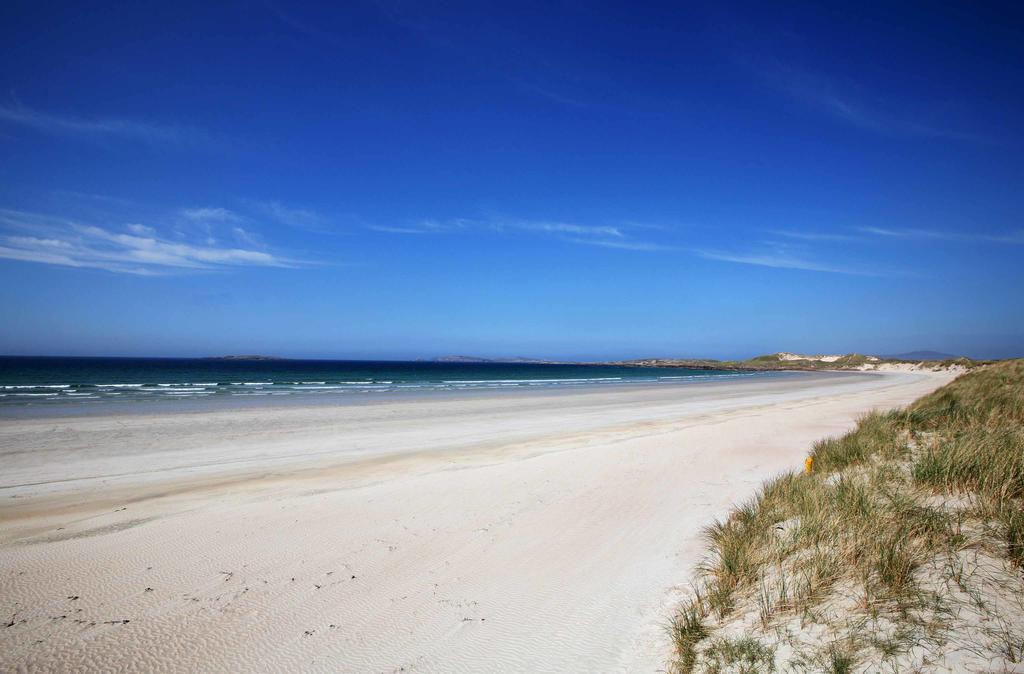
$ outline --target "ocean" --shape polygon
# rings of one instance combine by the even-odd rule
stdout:
[[[0,357],[0,412],[28,408],[95,409],[139,403],[154,411],[185,402],[220,401],[341,401],[347,398],[451,391],[508,390],[696,382],[722,379],[767,376],[763,373],[662,368],[639,368],[609,365],[311,360],[249,360],[162,358]]]

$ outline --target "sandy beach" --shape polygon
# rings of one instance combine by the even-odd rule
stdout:
[[[862,412],[905,404],[953,379],[950,372],[887,372],[883,373],[819,373],[680,386],[649,386],[523,395],[486,395],[331,406],[0,420],[0,669],[62,671],[534,671],[661,671],[671,653],[664,625],[702,551],[701,529],[773,474],[800,465],[813,440],[848,430]]]

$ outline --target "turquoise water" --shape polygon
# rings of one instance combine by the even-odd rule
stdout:
[[[710,381],[726,378],[756,377],[764,374],[670,368],[637,368],[603,365],[410,362],[378,361],[165,359],[1,357],[0,362],[0,412],[14,408],[85,407],[124,403],[171,405],[182,402],[304,399],[328,401],[344,400],[346,396],[392,396],[410,392],[426,393],[443,391],[518,390]]]

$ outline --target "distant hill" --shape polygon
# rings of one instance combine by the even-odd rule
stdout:
[[[925,350],[921,350],[892,355],[881,356],[886,359],[903,360],[917,360],[930,361],[953,360],[961,357],[959,356],[935,351]]]
[[[262,355],[226,355],[224,356],[215,356],[203,358],[203,360],[239,361],[272,361],[287,360],[284,358]]]
[[[470,356],[456,355],[449,355],[445,356],[442,356],[431,359],[431,362],[448,363],[483,363],[494,362],[490,359]]]
[[[566,361],[556,361],[519,357],[496,359],[459,355],[448,355],[432,359],[432,362],[445,363],[507,363],[530,364],[556,364],[563,363]]]

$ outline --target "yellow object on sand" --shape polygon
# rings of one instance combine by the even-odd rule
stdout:
[[[810,474],[812,470],[814,458],[812,457],[807,457],[805,461],[805,473]]]

